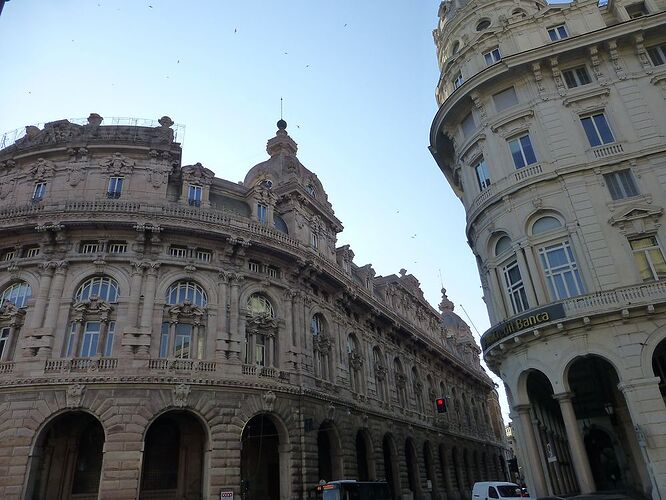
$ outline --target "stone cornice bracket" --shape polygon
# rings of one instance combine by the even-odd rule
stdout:
[[[621,64],[621,63],[617,46],[617,40],[608,40],[607,44],[611,61],[615,69],[617,75],[620,80],[623,80],[627,78],[627,76]]]
[[[481,122],[484,127],[487,126],[487,114],[484,106],[482,101],[480,93],[475,91],[470,93],[474,106],[478,111],[481,117]]]
[[[643,32],[639,32],[633,34],[633,40],[635,47],[635,51],[638,58],[646,74],[653,74],[653,67],[650,62],[644,43],[644,37]]]
[[[49,231],[56,232],[61,231],[65,229],[65,225],[58,223],[44,223],[46,224],[39,225],[34,228],[38,232],[51,232]]]
[[[76,384],[68,386],[66,393],[66,408],[78,408],[82,406],[82,401],[86,388],[86,386],[82,384]]]
[[[595,76],[601,85],[607,85],[608,82],[605,76],[601,70],[601,61],[599,55],[598,47],[596,45],[592,45],[587,48],[589,59],[592,65],[593,72]]]
[[[560,96],[566,96],[566,87],[562,78],[561,72],[559,68],[559,62],[557,56],[549,57],[549,62],[553,76],[555,82]]]
[[[534,79],[538,89],[540,97],[545,101],[549,99],[547,94],[546,89],[543,84],[543,77],[541,69],[541,63],[537,61],[532,63],[531,67],[534,77]]]

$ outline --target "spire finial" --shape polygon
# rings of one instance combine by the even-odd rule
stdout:
[[[277,123],[277,128],[278,126],[279,131],[284,131],[287,127],[287,123],[283,118],[283,99],[281,96],[280,101],[280,119]]]

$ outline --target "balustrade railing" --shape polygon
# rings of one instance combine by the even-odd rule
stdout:
[[[157,359],[150,359],[148,363],[148,368],[152,370],[164,370],[187,371],[197,371],[212,372],[216,371],[217,365],[216,361],[210,361],[190,359],[173,359],[159,358]]]
[[[14,362],[0,362],[0,374],[12,373],[14,366]]]
[[[115,369],[119,361],[115,358],[73,358],[71,359],[54,359],[46,360],[44,370],[46,373],[51,372],[76,372],[107,371]]]
[[[622,144],[618,143],[611,144],[600,146],[592,150],[595,158],[598,159],[607,158],[607,157],[622,153],[624,152]]]

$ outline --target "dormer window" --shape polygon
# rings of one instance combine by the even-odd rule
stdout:
[[[315,186],[311,183],[308,183],[306,186],[306,191],[311,197],[316,198],[316,190]]]
[[[121,177],[114,176],[109,178],[107,193],[107,197],[114,199],[120,198],[122,191],[123,183],[125,178]]]
[[[188,205],[198,207],[201,205],[203,190],[203,186],[194,185],[190,185],[188,195]]]
[[[261,224],[266,224],[268,216],[268,209],[267,205],[261,203],[257,203],[257,218]]]
[[[33,202],[38,202],[42,200],[43,199],[46,192],[46,182],[37,182],[34,187],[34,189],[32,199]]]
[[[558,41],[569,37],[569,35],[565,25],[561,24],[562,25],[553,26],[547,30],[551,41]]]
[[[268,189],[272,189],[273,185],[273,181],[269,179],[265,179],[261,181],[259,185],[264,188]]]

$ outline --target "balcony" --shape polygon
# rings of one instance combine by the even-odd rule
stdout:
[[[117,366],[118,362],[116,358],[74,358],[70,359],[50,359],[45,361],[44,373],[63,372],[98,372],[114,370]]]
[[[201,205],[201,200],[199,199],[188,199],[188,205],[194,207],[200,207]]]
[[[611,143],[613,144],[608,144],[594,148],[591,150],[595,159],[601,159],[606,158],[620,154],[624,152],[622,144],[618,143]]]
[[[112,199],[119,199],[121,196],[121,191],[108,191],[107,194],[107,198]]]
[[[215,372],[217,367],[217,363],[213,361],[198,360],[192,359],[172,359],[161,358],[157,359],[150,359],[148,367],[152,370],[191,372]]]
[[[14,368],[14,362],[0,362],[0,374],[3,374],[12,373]]]

